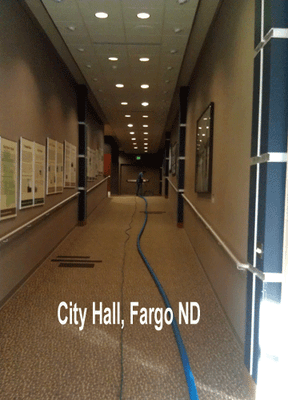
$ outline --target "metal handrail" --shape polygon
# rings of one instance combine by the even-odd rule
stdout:
[[[184,199],[186,201],[196,214],[202,221],[206,227],[212,234],[216,239],[219,245],[221,245],[226,252],[235,263],[237,265],[237,269],[242,270],[248,270],[253,273],[256,273],[262,280],[263,278],[263,273],[255,268],[254,268],[249,264],[240,262],[237,258],[223,241],[214,230],[210,225],[198,211],[195,207],[183,193],[182,196]]]
[[[104,179],[97,183],[92,187],[87,190],[87,194],[88,193],[94,189],[109,178],[110,178],[110,175],[104,178]]]
[[[8,242],[9,238],[10,238],[24,229],[28,227],[30,228],[33,223],[47,216],[53,211],[71,200],[79,194],[81,192],[77,192],[75,193],[59,203],[49,209],[31,220],[12,231],[5,235],[0,238],[0,243],[4,243]]]
[[[167,177],[166,178],[170,184],[176,192],[180,192],[179,191],[174,185],[171,180]]]

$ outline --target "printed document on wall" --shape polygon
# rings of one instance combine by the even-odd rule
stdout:
[[[34,143],[34,205],[40,205],[44,204],[45,194],[45,146],[38,144],[39,143]]]
[[[17,200],[17,143],[0,137],[0,219],[5,219],[17,216],[17,206],[16,208]]]
[[[56,174],[56,193],[63,192],[63,148],[63,144],[58,142],[56,142],[57,146],[57,155]]]
[[[57,152],[56,144],[57,142],[49,138],[47,138],[47,186],[46,193],[48,194],[52,194],[56,192],[56,150]]]
[[[34,192],[34,142],[25,139],[21,137],[20,140],[20,209],[21,209],[33,206]]]

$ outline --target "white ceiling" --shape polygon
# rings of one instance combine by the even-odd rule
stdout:
[[[52,41],[55,42],[55,36],[60,34],[74,60],[101,108],[101,115],[110,126],[109,130],[116,138],[122,150],[128,153],[144,153],[144,138],[148,140],[148,152],[153,153],[158,151],[179,77],[182,64],[198,5],[198,0],[190,0],[182,5],[176,0],[28,0],[26,2]],[[214,0],[213,10],[209,10],[205,28],[207,32],[216,8],[214,4],[219,2]],[[101,19],[95,18],[95,12],[106,12],[109,18]],[[142,20],[137,17],[138,12],[146,12],[150,14],[150,18]],[[131,137],[136,137],[138,149],[133,148]],[[66,62],[62,43],[61,49],[56,48]],[[149,62],[140,62],[139,57],[149,57]],[[140,84],[149,84],[149,89],[141,89]],[[117,57],[118,61],[108,61],[110,56]],[[54,26],[53,30],[47,21],[47,15]],[[144,101],[150,103],[146,108],[140,104]],[[124,84],[123,88],[116,88],[117,83]],[[127,124],[133,124],[133,128],[129,128]],[[120,105],[126,101],[129,105]],[[207,16],[203,8],[202,14]],[[206,5],[212,0],[206,0]],[[142,118],[145,114],[149,118]],[[127,114],[132,116],[127,119]]]

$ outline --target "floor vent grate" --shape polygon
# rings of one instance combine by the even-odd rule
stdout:
[[[57,256],[57,258],[56,259],[52,259],[51,262],[57,262],[59,263],[58,267],[73,268],[94,268],[94,263],[100,263],[103,261],[101,260],[92,260],[91,261],[90,256],[64,256],[60,255],[62,256]]]

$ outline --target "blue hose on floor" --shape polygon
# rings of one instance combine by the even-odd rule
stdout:
[[[177,323],[175,318],[173,318],[172,327],[175,337],[179,351],[183,366],[188,388],[189,392],[190,400],[199,400],[195,383],[194,379],[189,362],[188,356],[180,333]],[[142,196],[138,196],[144,200],[146,204],[145,209],[145,220],[137,239],[137,244],[138,250],[156,285],[164,301],[166,308],[172,308],[169,301],[167,296],[161,284],[152,268],[143,253],[140,246],[140,239],[142,235],[146,225],[148,216],[147,212],[147,208],[148,204],[146,199]]]

